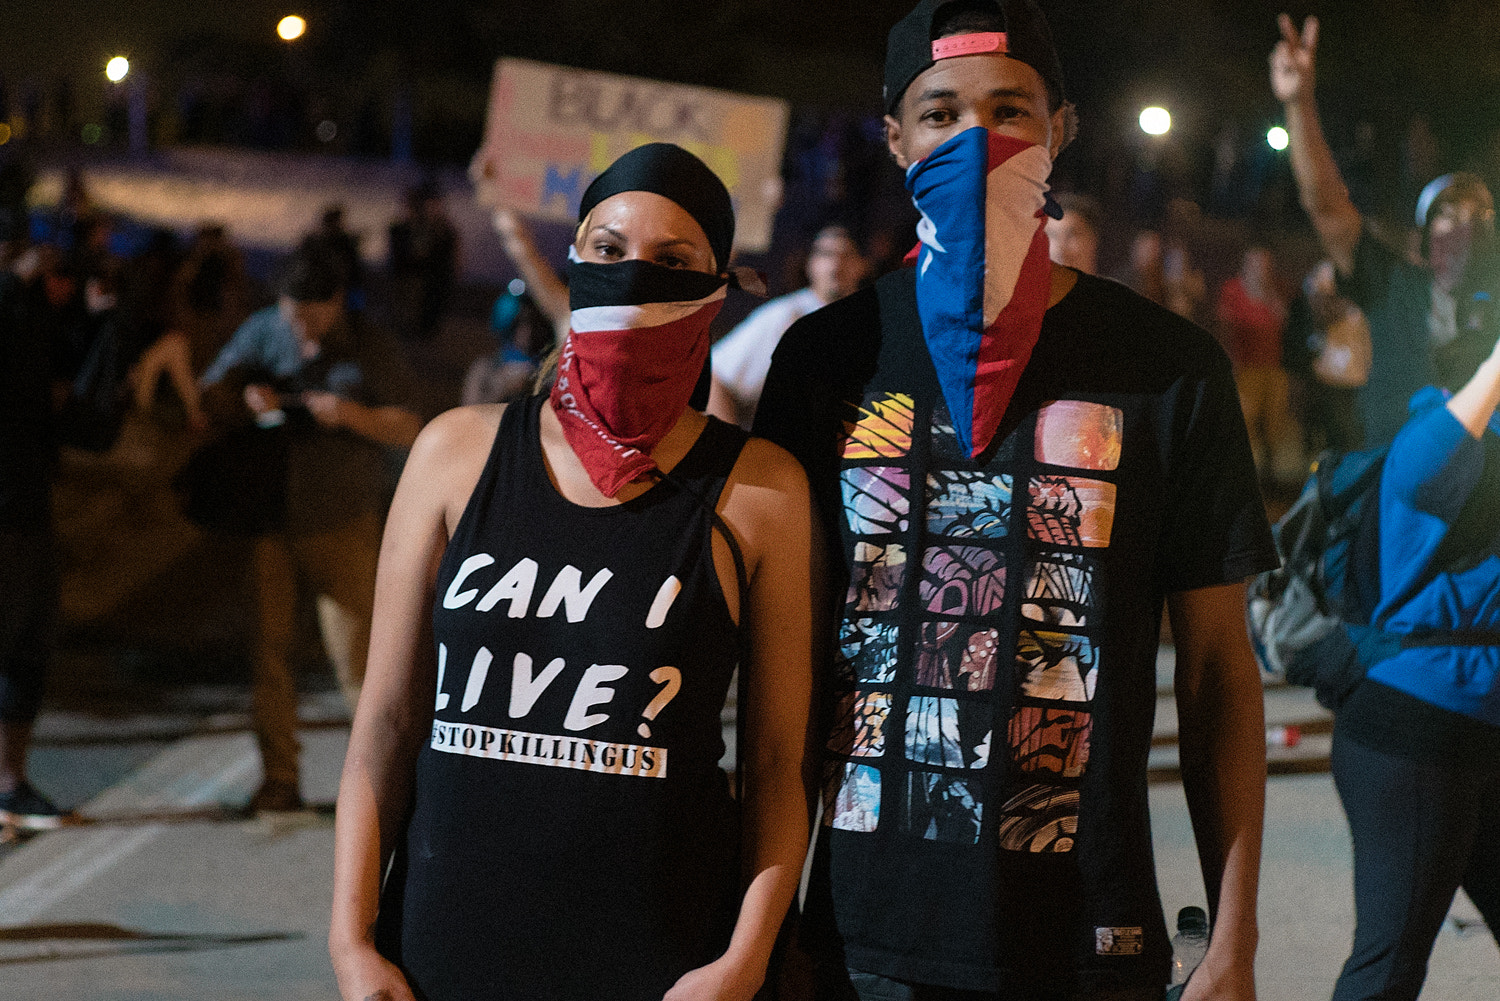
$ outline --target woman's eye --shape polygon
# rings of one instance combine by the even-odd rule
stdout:
[[[657,263],[662,266],[670,268],[682,268],[687,266],[687,262],[681,258],[669,255],[665,255],[657,259]]]
[[[938,108],[928,110],[922,114],[921,120],[933,124],[945,124],[951,121],[953,118],[952,114],[946,109]]]
[[[595,251],[600,257],[609,258],[620,256],[622,252],[618,246],[608,243],[600,243],[595,246]]]

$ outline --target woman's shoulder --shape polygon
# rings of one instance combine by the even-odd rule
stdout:
[[[777,491],[805,491],[807,481],[802,466],[791,453],[784,448],[766,439],[752,435],[748,437],[731,474],[731,481]]]
[[[473,466],[482,467],[493,447],[495,438],[507,404],[477,404],[450,409],[431,420],[421,431],[411,449],[406,465],[408,475],[421,475],[436,481],[445,480],[448,472],[464,474]]]

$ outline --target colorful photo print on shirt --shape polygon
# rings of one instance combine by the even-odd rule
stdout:
[[[1104,547],[1109,545],[1115,508],[1116,488],[1112,483],[1079,477],[1054,475],[1032,477],[1029,485],[1028,526],[1030,537],[1040,542],[1064,546]]]
[[[953,768],[983,768],[988,764],[992,733],[993,709],[988,702],[963,701],[935,696],[914,696],[909,699],[905,723],[905,753],[909,760],[925,764]]]
[[[963,451],[958,442],[950,412],[943,400],[938,399],[934,406],[931,422],[930,444],[931,462],[938,466],[956,466],[961,468],[972,467],[976,461]],[[1017,443],[1021,437],[1008,435],[995,446],[995,452],[987,461],[1005,463],[1016,459]]]
[[[887,684],[894,678],[897,657],[896,644],[898,630],[895,624],[885,623],[869,618],[844,619],[841,628],[839,654],[837,666],[838,677],[850,684]]]
[[[840,701],[827,746],[830,751],[853,757],[872,757],[882,755],[885,749],[885,724],[889,713],[891,698],[889,693],[856,691],[845,694]]]
[[[1096,652],[1088,637],[1069,633],[1024,629],[1019,634],[1016,651],[1017,667],[1022,679],[1022,694],[1030,698],[1086,704],[1093,699],[1097,674]]]
[[[908,527],[910,474],[905,468],[886,466],[858,466],[844,469],[841,476],[843,506],[851,532],[862,535],[904,533]]]
[[[848,430],[842,453],[844,460],[898,458],[906,456],[910,452],[914,420],[914,401],[910,395],[897,393],[877,394],[858,409],[857,423]]]
[[[1091,729],[1091,713],[1069,708],[1019,706],[1009,721],[1008,741],[1013,771],[1065,778],[1077,778],[1083,774],[1088,761]]]
[[[968,691],[987,691],[993,688],[999,656],[997,629],[971,624],[945,621],[924,622],[920,627],[917,649],[917,684],[927,687]]]
[[[1083,554],[1058,554],[1042,555],[1028,568],[1021,611],[1024,617],[1048,626],[1071,628],[1084,628],[1088,626],[1095,601],[1095,568],[1092,560]]]
[[[1038,411],[1035,435],[1035,459],[1040,463],[1095,470],[1114,470],[1119,466],[1123,437],[1123,413],[1115,407],[1073,400],[1063,400],[1047,404]]]
[[[927,840],[961,844],[977,844],[983,815],[980,781],[926,772],[911,772],[906,777],[906,795],[902,820],[902,829]]]
[[[1038,853],[1065,853],[1073,849],[1077,831],[1080,796],[1078,790],[1048,785],[1034,785],[1023,789],[1011,796],[1002,807],[998,828],[1001,847],[1008,851]]]
[[[854,763],[830,762],[827,771],[824,800],[826,804],[823,819],[824,825],[841,830],[873,833],[878,827],[880,808],[881,779],[879,771],[873,767]]]
[[[993,551],[972,546],[939,546],[927,549],[923,561],[923,574],[919,586],[920,599],[927,610],[935,614],[960,616],[991,614],[1003,604],[1006,576],[1006,568],[1000,555]]]
[[[896,606],[906,566],[906,550],[899,544],[881,545],[860,541],[854,544],[849,591],[846,600],[846,610],[853,612],[889,611]]]
[[[1012,477],[1008,475],[993,476],[983,472],[937,470],[927,476],[927,525],[931,535],[961,538],[1001,539],[1008,535],[1012,488]]]

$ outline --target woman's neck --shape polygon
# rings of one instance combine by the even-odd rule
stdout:
[[[649,478],[628,483],[615,498],[604,494],[594,485],[583,465],[568,443],[553,407],[548,404],[541,407],[540,434],[544,463],[554,487],[569,502],[586,507],[608,507],[625,503],[643,494],[654,485],[654,479]],[[660,469],[669,472],[685,457],[706,425],[707,417],[692,408],[686,408],[674,425],[650,453]]]

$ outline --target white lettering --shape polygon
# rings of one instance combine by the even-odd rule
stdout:
[[[561,604],[565,604],[567,621],[575,623],[583,621],[594,598],[613,575],[609,569],[602,569],[596,573],[586,588],[582,587],[580,569],[568,564],[559,572],[539,605],[537,612],[538,617],[551,617]]]
[[[523,558],[504,575],[485,595],[476,606],[477,611],[488,612],[501,600],[509,600],[511,604],[508,615],[513,618],[522,618],[526,616],[536,580],[538,565],[532,558]]]
[[[467,712],[479,702],[482,692],[493,657],[492,653],[485,647],[480,647],[475,656],[466,685],[462,702],[460,708],[462,712]]]
[[[437,675],[437,691],[435,711],[441,711],[447,707],[450,701],[450,695],[443,690],[447,653],[446,644],[439,643],[438,652]]]
[[[533,661],[529,655],[517,652],[513,664],[513,675],[509,709],[509,717],[520,718],[528,714],[541,694],[562,671],[565,665],[564,658],[554,658],[534,679],[531,673]]]
[[[458,590],[470,574],[495,562],[493,557],[485,553],[477,553],[464,560],[444,596],[443,605],[444,609],[453,609],[462,607],[472,601],[478,593],[477,589],[472,589],[459,593]]]
[[[602,682],[616,681],[628,675],[628,669],[620,665],[595,665],[588,668],[578,686],[564,721],[564,728],[573,731],[583,730],[607,721],[610,716],[606,713],[589,714],[588,710],[595,706],[607,704],[613,699],[615,692],[613,688],[603,687]]]
[[[668,612],[682,588],[681,581],[674,575],[667,578],[660,587],[650,608],[644,626],[649,629],[655,629],[664,624]]]

